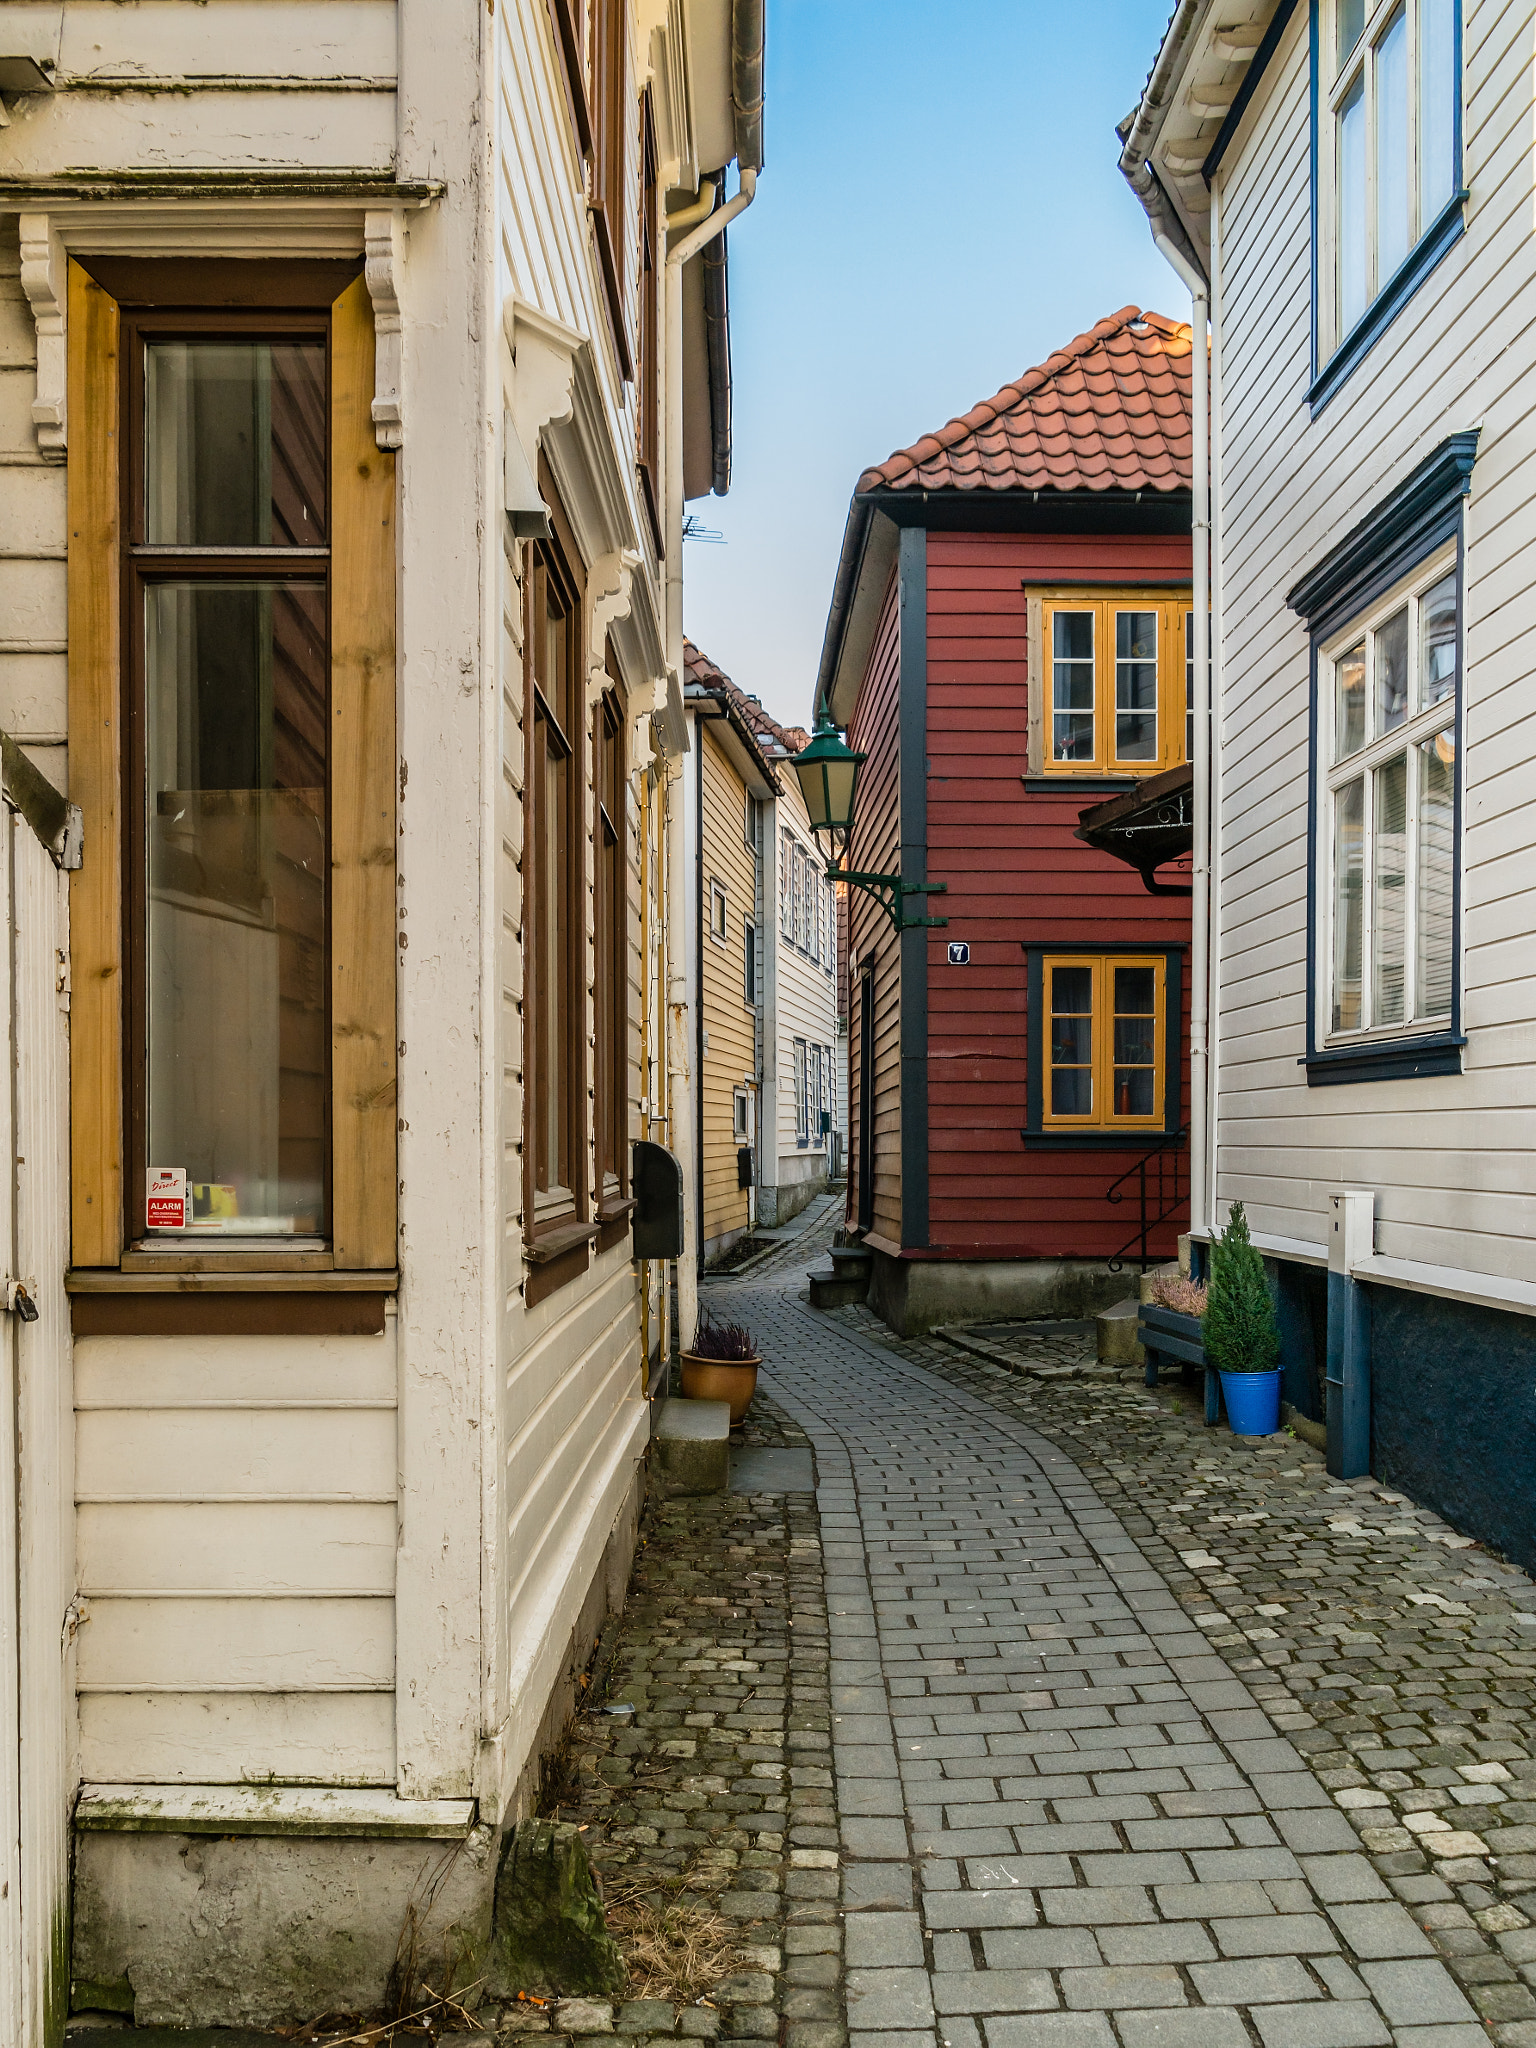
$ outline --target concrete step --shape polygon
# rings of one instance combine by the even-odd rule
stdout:
[[[867,1274],[854,1278],[847,1278],[835,1271],[824,1273],[814,1273],[809,1276],[809,1295],[811,1307],[822,1309],[862,1303],[867,1297],[869,1282]]]
[[[1103,1365],[1128,1368],[1144,1365],[1144,1352],[1136,1337],[1140,1305],[1138,1298],[1129,1297],[1098,1314],[1095,1318],[1098,1360]]]
[[[730,1480],[730,1404],[675,1397],[662,1401],[654,1430],[654,1472],[659,1492],[667,1496],[696,1496],[726,1491]]]
[[[1176,1260],[1151,1269],[1140,1276],[1139,1287],[1139,1299],[1142,1304],[1153,1301],[1152,1283],[1159,1279],[1175,1279],[1181,1276],[1181,1264]]]

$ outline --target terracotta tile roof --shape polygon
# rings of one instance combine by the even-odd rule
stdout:
[[[1189,488],[1192,468],[1190,327],[1131,305],[1110,316],[969,412],[860,475],[855,494],[880,490],[1176,490]]]
[[[764,747],[781,747],[787,754],[802,751],[809,743],[810,735],[800,727],[782,727],[768,715],[759,701],[746,693],[690,640],[684,639],[685,684],[707,689],[728,699],[742,721]]]

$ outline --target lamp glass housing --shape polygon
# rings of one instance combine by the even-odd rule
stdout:
[[[866,756],[849,749],[824,713],[811,742],[789,762],[797,776],[813,833],[830,835],[835,840],[846,840],[853,827],[858,771]]]

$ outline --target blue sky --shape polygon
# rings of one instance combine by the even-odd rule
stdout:
[[[1168,19],[1168,0],[768,0],[765,168],[755,204],[729,233],[735,441],[731,493],[689,507],[726,544],[685,543],[685,623],[691,638],[782,721],[806,722],[848,500],[859,471],[987,396],[1106,314],[1130,302],[1187,319],[1188,297],[1152,245],[1143,213],[1118,173],[1114,124],[1134,105]]]

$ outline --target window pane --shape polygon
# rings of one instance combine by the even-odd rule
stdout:
[[[1362,914],[1364,783],[1358,779],[1342,787],[1335,795],[1334,861],[1334,919],[1332,1031],[1357,1030],[1361,1024]]]
[[[1341,104],[1337,119],[1338,284],[1338,329],[1340,336],[1350,331],[1365,310],[1367,299],[1366,207],[1366,147],[1364,79],[1358,79]]]
[[[541,1038],[538,1061],[540,1142],[535,1162],[535,1185],[544,1190],[570,1187],[567,1166],[567,1102],[562,1021],[566,997],[565,909],[569,888],[569,757],[546,716],[536,716],[536,752],[540,775],[537,810],[539,876],[536,910],[542,985],[537,1019]]]
[[[327,673],[324,588],[314,584],[202,582],[151,585],[146,592],[147,1165],[186,1169],[195,1230],[221,1234],[318,1235],[324,1227],[328,983],[326,813]]]
[[[145,533],[149,544],[220,546],[317,545],[325,541],[326,425],[325,348],[319,338],[309,342],[154,342],[146,346],[145,429]]]
[[[1089,1115],[1092,1111],[1092,971],[1088,966],[1056,967],[1051,970],[1051,1111],[1059,1115]]]
[[[1122,1116],[1145,1116],[1153,1114],[1155,1077],[1155,970],[1149,966],[1114,968],[1114,1114]]]
[[[1339,657],[1335,663],[1336,707],[1335,760],[1344,759],[1365,743],[1365,646],[1362,642]]]
[[[1338,0],[1336,59],[1341,67],[1358,41],[1363,30],[1366,10],[1365,0]]]
[[[1115,971],[1115,1013],[1117,1017],[1130,1015],[1151,1016],[1155,1010],[1155,970],[1149,966],[1117,967]]]
[[[1380,289],[1393,275],[1407,255],[1411,240],[1409,166],[1409,86],[1406,15],[1400,8],[1375,48],[1376,176],[1376,290]]]
[[[1456,681],[1457,633],[1457,604],[1456,577],[1452,572],[1420,598],[1420,709],[1439,702],[1454,692]]]
[[[1404,721],[1408,710],[1408,652],[1409,638],[1408,611],[1405,607],[1390,618],[1373,636],[1376,713],[1375,731],[1379,734],[1391,731]]]
[[[1373,1024],[1402,1023],[1405,1015],[1405,963],[1407,847],[1407,757],[1399,755],[1379,769],[1375,775],[1373,870]]]
[[[1153,612],[1120,612],[1116,614],[1116,732],[1115,749],[1117,760],[1155,761],[1157,750],[1157,614]]]
[[[1447,730],[1418,747],[1417,911],[1415,1016],[1425,1018],[1447,1015],[1452,1003],[1455,737]]]
[[[1454,0],[1420,0],[1419,29],[1419,119],[1420,233],[1430,226],[1452,197],[1455,186],[1454,139],[1454,115],[1459,86],[1454,63]]]
[[[1057,761],[1092,761],[1095,754],[1094,725],[1094,614],[1090,612],[1057,612],[1053,616],[1053,725],[1052,758]]]

